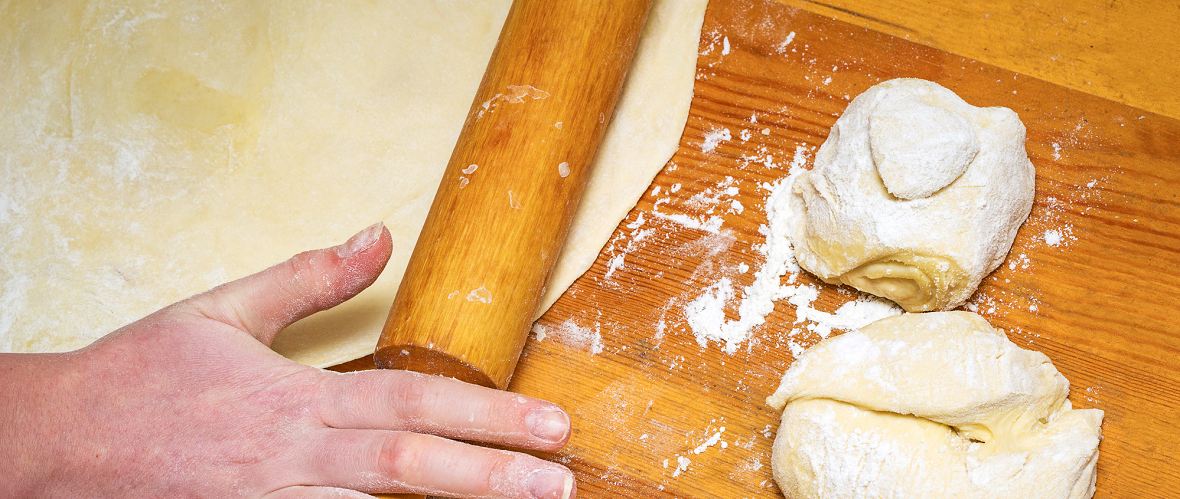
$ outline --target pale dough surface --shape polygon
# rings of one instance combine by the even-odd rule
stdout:
[[[0,226],[0,352],[45,352],[75,349],[168,303],[267,267],[303,250],[337,244],[374,221],[383,220],[394,235],[394,257],[375,285],[344,305],[301,321],[278,336],[273,348],[297,361],[323,367],[371,353],[507,12],[510,0],[357,2],[341,5],[307,1],[39,1],[0,2]],[[688,112],[705,1],[657,0],[566,247],[547,289],[543,312],[594,260],[600,248],[676,149]]]
[[[1018,230],[1031,211],[1034,194],[1034,168],[1025,151],[1025,129],[1016,113],[1004,107],[979,108],[968,104],[951,91],[932,82],[916,79],[898,79],[879,83],[855,98],[835,124],[817,153],[814,168],[797,179],[791,201],[795,211],[803,214],[792,238],[799,266],[830,283],[843,283],[894,301],[910,312],[951,309],[963,304],[974,292],[981,281],[1005,259]]]
[[[1099,410],[1073,410],[1067,398],[1069,384],[1044,354],[1019,348],[977,314],[966,312],[933,312],[896,316],[819,343],[804,353],[790,369],[767,403],[785,412],[772,452],[772,468],[777,483],[787,496],[796,499],[910,497],[935,498],[999,498],[1076,499],[1092,497],[1103,413]]]

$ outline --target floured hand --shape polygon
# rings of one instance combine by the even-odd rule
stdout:
[[[85,349],[59,354],[0,354],[0,476],[0,497],[57,497],[82,494],[92,497],[215,497],[270,498],[369,497],[364,493],[411,492],[450,496],[555,499],[572,496],[573,477],[567,468],[521,453],[488,449],[448,440],[452,437],[544,451],[558,450],[569,439],[569,416],[548,402],[437,377],[399,371],[374,371],[340,374],[300,365],[267,348],[276,334],[294,321],[343,302],[371,284],[383,268],[393,248],[390,233],[378,223],[339,246],[304,253],[264,271],[172,305],[112,333]]]

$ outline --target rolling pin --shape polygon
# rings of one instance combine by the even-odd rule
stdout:
[[[515,0],[512,6],[406,270],[374,354],[377,367],[437,374],[500,389],[507,387],[526,340],[548,278],[558,256],[588,176],[588,171],[612,114],[651,5],[651,0]]]

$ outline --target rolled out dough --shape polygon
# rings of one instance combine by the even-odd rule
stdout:
[[[371,353],[509,7],[510,0],[360,2],[151,0],[57,2],[17,0],[0,4],[0,214],[0,352],[45,352],[75,349],[166,304],[264,268],[303,250],[336,244],[372,222],[383,219],[394,235],[394,255],[379,281],[350,302],[297,323],[279,335],[273,348],[296,361],[318,366],[332,365]],[[543,312],[593,262],[603,244],[677,148],[691,99],[696,56],[706,0],[656,0],[571,232],[538,313]]]
[[[772,452],[772,468],[776,481],[787,497],[799,499],[838,499],[900,497],[986,499],[994,498],[1087,499],[1092,496],[1103,412],[1095,409],[1073,410],[1067,398],[1069,384],[1044,354],[1019,348],[981,317],[970,312],[932,312],[891,317],[852,332],[820,342],[804,353],[785,375],[779,389],[767,399],[768,404],[785,412]]]

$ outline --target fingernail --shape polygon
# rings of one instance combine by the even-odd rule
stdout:
[[[568,415],[560,409],[549,407],[532,409],[526,416],[526,423],[531,433],[539,439],[551,442],[559,442],[565,439],[570,429],[570,421]]]
[[[379,222],[370,226],[353,236],[345,243],[337,248],[337,252],[340,257],[347,258],[367,249],[374,244],[382,233],[383,226],[383,222]]]
[[[536,499],[570,499],[573,493],[574,487],[573,477],[569,472],[550,469],[542,469],[534,472],[529,476],[528,485],[531,495]]]

